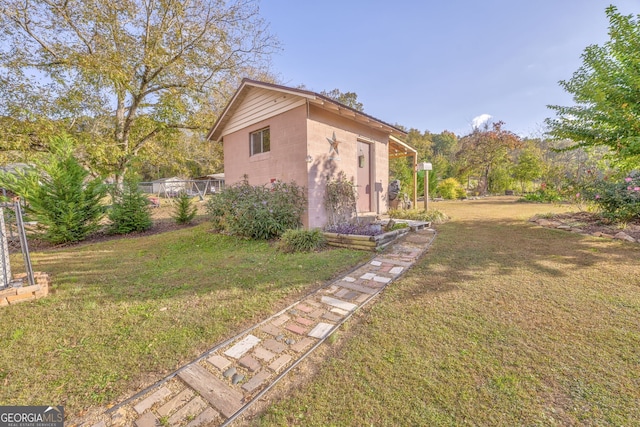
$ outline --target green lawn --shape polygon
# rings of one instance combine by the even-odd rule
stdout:
[[[35,302],[0,308],[0,405],[64,405],[68,417],[79,414],[88,407],[114,403],[149,385],[216,344],[285,307],[295,298],[300,297],[346,269],[369,258],[371,253],[343,250],[329,250],[321,253],[286,255],[278,253],[269,243],[243,240],[210,232],[207,223],[197,226],[145,237],[127,238],[31,254],[34,270],[51,273],[54,294]],[[13,259],[19,265],[20,256]]]
[[[434,207],[450,215],[451,221],[438,227],[438,235],[429,253],[399,281],[392,284],[359,322],[352,322],[332,344],[325,344],[326,360],[314,371],[318,374],[293,388],[289,396],[268,407],[262,417],[252,422],[264,426],[298,425],[311,426],[396,426],[400,425],[445,426],[473,425],[492,426],[639,425],[640,410],[640,244],[623,243],[538,227],[526,221],[532,215],[562,209],[555,206],[513,203],[513,199],[497,198],[475,201],[434,203]]]

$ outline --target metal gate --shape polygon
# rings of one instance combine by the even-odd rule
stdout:
[[[22,286],[22,281],[13,281],[12,271],[10,261],[10,254],[20,252],[22,253],[24,263],[23,267],[29,285],[34,285],[34,277],[28,247],[21,206],[19,202],[12,203],[0,203],[0,290],[12,286]]]

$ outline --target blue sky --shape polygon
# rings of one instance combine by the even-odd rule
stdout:
[[[273,68],[283,84],[291,86],[304,85],[307,89],[318,92],[337,88],[344,92],[356,92],[367,113],[386,122],[433,132],[448,130],[463,135],[471,131],[474,118],[484,115],[506,122],[506,128],[521,135],[541,136],[545,118],[552,115],[546,104],[571,105],[573,100],[558,84],[558,80],[569,79],[581,64],[580,56],[587,45],[604,43],[608,39],[605,9],[612,1],[584,0],[488,0],[482,1],[444,0],[440,1],[418,0],[381,1],[377,0],[261,0],[260,12],[282,44],[282,51],[273,56]],[[636,0],[621,0],[614,3],[623,14],[640,14],[640,3]]]

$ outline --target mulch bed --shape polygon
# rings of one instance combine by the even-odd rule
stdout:
[[[40,252],[50,250],[54,250],[69,247],[77,247],[89,244],[120,239],[127,239],[136,238],[158,234],[181,229],[195,226],[208,220],[203,217],[196,217],[192,223],[184,225],[177,224],[171,219],[155,219],[151,228],[143,232],[135,232],[123,235],[110,234],[105,231],[98,232],[88,237],[84,240],[80,242],[66,244],[54,245],[43,240],[30,238],[28,242],[30,252]]]

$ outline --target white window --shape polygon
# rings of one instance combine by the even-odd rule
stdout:
[[[255,132],[250,133],[250,154],[251,156],[262,153],[269,152],[270,150],[270,128],[265,128]]]

